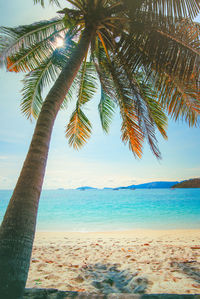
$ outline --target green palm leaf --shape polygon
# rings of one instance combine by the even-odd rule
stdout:
[[[113,117],[115,109],[115,105],[113,100],[104,92],[103,88],[101,88],[101,97],[100,102],[98,106],[99,114],[100,114],[100,118],[103,130],[107,133],[109,132],[110,123],[112,122]]]
[[[94,62],[95,67],[97,72],[101,87],[101,95],[100,102],[98,106],[99,113],[102,127],[105,132],[108,133],[109,131],[110,124],[112,121],[116,104],[116,94],[113,82],[111,75],[106,66],[107,62],[107,55],[103,46],[100,42],[99,39],[95,39],[97,40],[92,44],[92,59]]]
[[[166,132],[168,124],[168,120],[166,114],[164,113],[162,105],[159,103],[158,98],[155,92],[150,88],[147,86],[143,87],[144,100],[146,101],[150,116],[154,123],[155,123],[156,127],[160,132],[163,137],[163,138],[167,139],[167,134]]]
[[[78,98],[76,108],[71,117],[66,129],[66,137],[69,138],[69,144],[77,149],[84,145],[90,137],[91,133],[91,125],[89,121],[81,109],[87,102],[91,100],[95,93],[97,89],[97,83],[95,75],[95,70],[93,62],[87,62],[85,59],[80,70],[75,79],[76,86],[79,86],[78,93]]]
[[[57,67],[54,66],[52,62],[52,58],[50,56],[50,58],[46,60],[43,64],[40,65],[40,67],[32,71],[26,75],[23,81],[24,85],[22,91],[22,96],[23,96],[21,104],[21,108],[22,112],[26,115],[27,118],[31,118],[32,115],[35,118],[37,118],[40,112],[43,101],[42,96],[42,91],[44,87],[48,85],[56,79],[60,71]]]
[[[66,63],[69,56],[74,49],[77,44],[72,40],[74,35],[73,30],[69,30],[65,35],[60,36],[58,32],[50,36],[44,40],[25,49],[21,49],[19,53],[18,53],[13,56],[7,57],[7,71],[13,71],[17,72],[22,71],[27,72],[25,71],[30,71],[40,66],[46,59],[50,57],[50,55],[54,53],[51,59],[54,59],[54,63],[58,64],[61,69]],[[56,49],[56,39],[59,38],[63,40],[63,46],[60,50]],[[53,58],[56,57],[56,59]]]
[[[52,44],[48,42],[47,44],[41,43],[32,46],[32,47],[21,50],[20,52],[13,56],[8,57],[7,60],[7,69],[8,71],[23,72],[31,71],[39,67],[44,61],[50,57],[53,52],[54,49]]]
[[[55,81],[59,74],[62,69],[67,62],[69,58],[71,52],[74,48],[76,44],[72,41],[71,37],[67,33],[65,37],[67,41],[65,48],[57,49],[53,52],[51,56],[46,59],[41,63],[39,67],[37,67],[26,75],[23,81],[24,84],[22,92],[22,96],[23,96],[21,104],[21,108],[23,113],[30,119],[32,115],[35,118],[37,118],[41,109],[41,106],[43,102],[42,96],[42,92],[45,87],[49,85],[54,81]],[[69,99],[72,99],[75,88],[75,83],[74,81],[61,107],[62,109],[67,107],[67,103],[69,102]]]
[[[16,55],[20,55],[20,52],[27,54],[28,51],[35,48],[37,51],[37,45],[42,45],[42,41],[47,46],[48,41],[50,46],[54,35],[56,36],[57,34],[65,29],[64,21],[60,18],[56,18],[49,21],[43,21],[29,25],[16,27],[17,28],[0,27],[0,57],[2,62],[7,66],[7,58],[12,57]]]
[[[77,104],[80,107],[92,99],[92,98],[96,92],[98,87],[97,85],[97,81],[95,69],[94,65],[92,62],[88,62],[85,60],[80,70],[77,75],[76,79],[75,79],[79,87]]]

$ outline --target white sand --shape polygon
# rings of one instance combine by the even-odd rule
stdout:
[[[135,290],[135,283],[143,286],[146,293],[200,293],[200,230],[171,230],[167,231],[149,230],[133,230],[135,231],[92,233],[50,232],[38,232],[35,239],[29,275],[26,287],[51,288],[57,288],[61,290],[84,291],[97,293],[105,290],[95,285],[96,281],[102,281],[102,277],[107,277],[109,273],[114,273],[118,280],[121,274],[125,279],[125,285],[130,290]],[[120,292],[115,283],[112,286],[115,292]],[[126,283],[130,280],[129,284]]]

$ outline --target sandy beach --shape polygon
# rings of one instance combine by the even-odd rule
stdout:
[[[200,230],[136,230],[132,231],[117,232],[87,233],[57,232],[37,232],[34,245],[29,275],[26,288],[56,288],[62,290],[98,293],[124,292],[131,293],[200,293]]]

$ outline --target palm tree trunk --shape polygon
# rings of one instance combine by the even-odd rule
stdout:
[[[65,67],[60,74],[54,85],[51,89],[45,100],[36,125],[31,144],[20,175],[15,188],[0,228],[0,298],[8,299],[17,299],[22,297],[28,274],[33,243],[34,238],[39,198],[41,192],[46,165],[51,135],[54,122],[60,107],[72,83],[87,52],[89,45],[94,33],[94,28],[87,28],[83,33],[80,42]]]

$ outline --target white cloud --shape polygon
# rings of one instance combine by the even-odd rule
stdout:
[[[5,160],[9,159],[9,156],[1,156],[0,154],[0,160]]]

